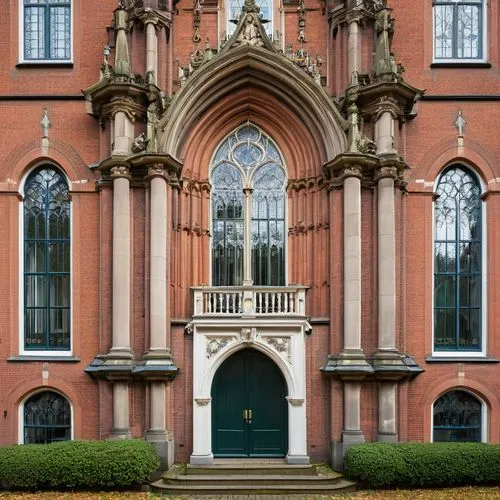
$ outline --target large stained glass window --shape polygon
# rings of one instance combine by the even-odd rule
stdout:
[[[482,296],[481,191],[476,176],[460,166],[454,166],[444,171],[437,186],[435,209],[434,278],[434,349],[441,351],[481,351],[481,308]]]
[[[24,0],[24,60],[29,61],[47,60],[52,61],[69,61],[71,57],[71,0]]]
[[[473,395],[465,391],[459,390],[453,390],[446,393],[436,400],[433,406],[433,442],[481,441],[482,405]]]
[[[52,391],[44,391],[31,396],[24,404],[24,444],[43,444],[71,439],[71,409],[68,401],[64,397],[57,393]]]
[[[281,286],[285,284],[285,172],[281,156],[274,142],[257,127],[248,124],[236,130],[218,147],[213,160],[211,172],[212,196],[212,281],[214,286],[233,286],[242,284],[244,277],[245,255],[249,255],[251,266],[251,277],[254,285],[271,286]],[[245,242],[245,221],[249,226],[250,241]],[[249,212],[244,211],[247,205]],[[245,197],[249,197],[248,204]]]
[[[70,202],[67,182],[60,172],[49,166],[43,166],[34,170],[26,181],[23,206],[24,212],[24,349],[29,350],[70,350]]]
[[[244,3],[244,0],[227,0],[227,35],[231,36],[235,29],[240,17]],[[272,0],[256,0],[256,4],[260,7],[259,16],[263,21],[267,21],[263,25],[268,36],[272,38],[273,32],[273,4]]]
[[[483,0],[434,0],[434,57],[437,62],[452,59],[483,59],[483,54],[482,40],[483,36]]]

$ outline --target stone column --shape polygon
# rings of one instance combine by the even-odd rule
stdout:
[[[379,420],[378,425],[377,441],[394,442],[398,441],[398,436],[396,426],[396,411],[397,389],[398,385],[396,381],[392,380],[382,380],[379,384],[379,409],[378,416]]]
[[[251,197],[252,189],[246,188],[244,189],[245,203],[245,213],[246,215],[244,219],[244,261],[243,268],[244,266],[243,286],[252,286],[253,282],[251,274],[251,253],[250,249],[251,241],[251,228],[250,221],[248,216],[251,212]]]
[[[153,18],[148,18],[145,20],[146,38],[146,69],[147,83],[157,84],[158,78],[158,41],[155,23]]]
[[[377,149],[377,154],[381,155],[390,154],[396,154],[396,150],[394,148],[394,118],[392,109],[390,110],[383,109],[379,114],[375,123],[375,141]]]
[[[359,381],[355,380],[344,380],[344,428],[342,434],[343,443],[347,444],[360,443],[364,442],[364,436],[361,430],[360,403],[361,385]]]
[[[360,69],[360,54],[361,52],[360,47],[359,20],[356,18],[354,18],[349,21],[348,28],[348,73],[349,77],[355,71],[359,73]]]
[[[127,381],[114,381],[113,386],[113,427],[110,439],[125,439],[131,437],[129,426],[129,387]]]

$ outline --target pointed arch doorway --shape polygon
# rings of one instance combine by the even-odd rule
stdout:
[[[222,363],[213,380],[211,393],[212,399],[212,443],[214,457],[285,457],[288,447],[288,412],[286,383],[280,369],[271,359],[255,349],[243,349],[234,354]]]

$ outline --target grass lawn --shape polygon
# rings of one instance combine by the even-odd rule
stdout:
[[[345,498],[350,498],[368,500],[390,499],[403,500],[409,499],[440,500],[470,500],[479,499],[483,500],[500,499],[500,487],[461,487],[463,488],[407,490],[363,490],[342,496]],[[121,499],[148,500],[161,499],[160,495],[144,493],[123,492],[115,493],[110,492],[92,493],[62,493],[56,492],[34,493],[0,493],[0,500],[68,500],[72,499],[83,500],[117,500]],[[318,500],[327,500],[331,498],[338,498],[324,495],[291,495],[281,496],[277,495],[275,499]],[[189,498],[204,499],[221,497],[184,497],[162,496],[169,500],[184,500]],[[246,497],[241,496],[223,497],[228,500],[232,498],[242,499]]]

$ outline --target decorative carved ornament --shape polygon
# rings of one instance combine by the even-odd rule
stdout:
[[[303,405],[304,401],[304,399],[302,398],[293,398],[287,397],[288,402],[293,406],[295,407],[299,407]]]
[[[211,398],[195,398],[195,401],[198,406],[206,406],[211,402]]]
[[[113,179],[118,178],[126,178],[130,180],[131,178],[130,168],[126,166],[115,166],[111,168],[111,176]]]
[[[236,336],[224,336],[220,337],[207,337],[206,352],[207,358],[209,359],[215,355],[224,348],[235,340],[236,340]]]
[[[253,343],[255,341],[256,333],[256,329],[254,328],[242,328],[241,331],[240,338],[242,342],[249,344]]]
[[[265,336],[264,336],[262,339],[265,342],[279,353],[283,357],[289,361],[290,355],[291,340],[290,337]]]

